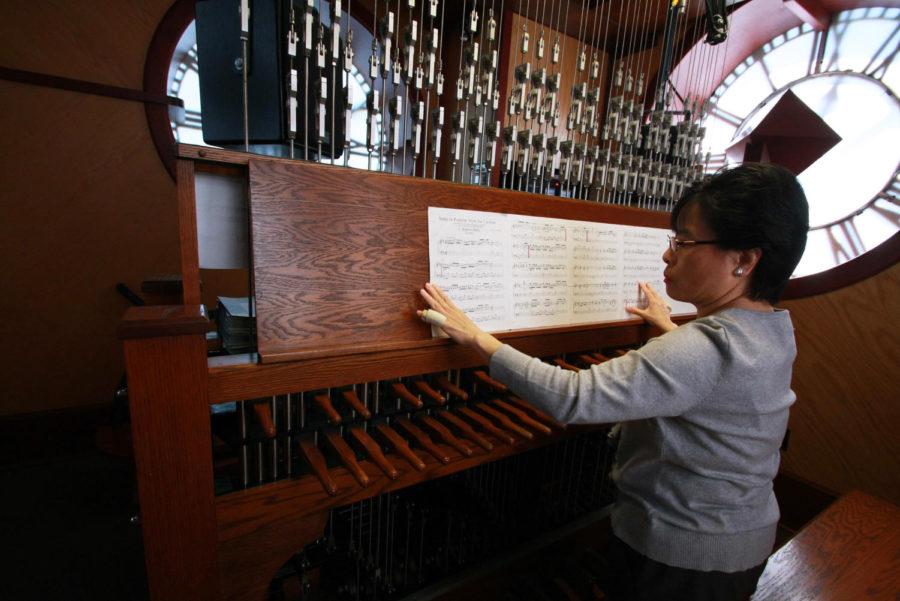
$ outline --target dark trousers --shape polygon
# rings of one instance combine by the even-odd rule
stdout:
[[[606,563],[601,586],[609,601],[747,601],[756,590],[757,582],[767,562],[742,572],[730,573],[714,571],[708,572],[677,568],[651,560],[633,549],[613,534],[612,534],[608,546],[603,555]]]

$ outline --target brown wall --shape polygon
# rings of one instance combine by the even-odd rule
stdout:
[[[178,270],[174,188],[150,141],[142,104],[0,80],[2,195],[0,202],[0,253],[4,261],[0,310],[5,351],[1,376],[4,387],[0,415],[21,413],[108,402],[123,370],[121,347],[114,330],[128,303],[113,290],[119,280],[139,291],[140,281],[148,275]],[[140,89],[146,51],[156,26],[171,0],[128,2],[105,0],[54,3],[7,0],[0,5],[0,66]]]
[[[791,312],[797,335],[798,351],[793,383],[798,399],[791,411],[790,428],[792,432],[788,451],[783,454],[782,469],[841,493],[857,488],[900,504],[900,343],[900,297],[900,265],[895,265],[882,273],[851,286],[830,293],[782,303]]]

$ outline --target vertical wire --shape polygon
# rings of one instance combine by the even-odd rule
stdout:
[[[495,40],[489,40],[490,47],[488,57],[488,67],[493,69],[491,76],[492,83],[491,90],[483,90],[482,126],[481,147],[485,177],[479,184],[486,186],[490,186],[492,175],[492,168],[491,163],[495,161],[495,152],[494,143],[492,140],[492,147],[490,159],[485,160],[486,149],[485,142],[485,134],[487,130],[487,107],[489,103],[493,108],[493,91],[498,89],[498,78],[499,60],[496,68],[490,66],[490,61],[495,51],[495,45],[499,48],[500,31],[495,31]],[[492,18],[495,14],[495,0],[491,0],[491,12]],[[491,121],[496,122],[496,113],[492,107],[491,114]],[[495,131],[495,136],[499,136],[499,131]],[[485,27],[484,20],[481,27]]]
[[[441,4],[441,10],[440,25],[438,37],[438,45],[436,51],[436,58],[438,71],[435,76],[436,80],[438,76],[443,77],[443,60],[441,56],[444,48],[443,44],[444,24],[445,11],[446,5],[449,0],[443,0]],[[434,82],[435,90],[435,101],[436,109],[440,110],[441,95],[437,93],[437,84]],[[437,160],[433,158],[432,180],[436,178],[437,166]],[[440,152],[440,148],[434,148],[432,152],[434,157],[438,156]]]

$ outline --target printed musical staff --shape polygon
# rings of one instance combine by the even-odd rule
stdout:
[[[646,302],[638,297],[638,282],[647,282],[664,295],[662,254],[667,244],[665,230],[640,227],[430,207],[429,212],[430,275],[481,327],[495,331],[629,319],[625,307]],[[694,307],[669,300],[675,313],[692,313]]]

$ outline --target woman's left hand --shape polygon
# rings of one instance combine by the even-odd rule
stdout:
[[[497,339],[485,332],[454,303],[447,294],[436,285],[429,282],[420,290],[420,294],[431,309],[443,315],[447,319],[439,327],[451,337],[457,343],[468,346],[473,346],[488,358],[502,345]],[[421,318],[424,311],[418,310],[417,315]]]

